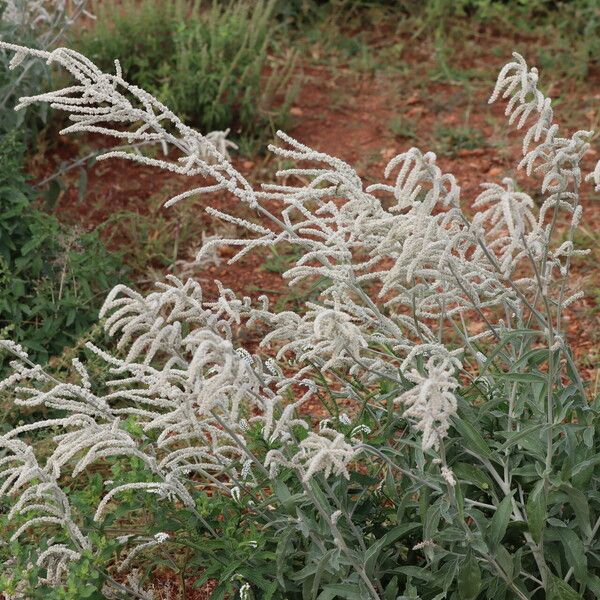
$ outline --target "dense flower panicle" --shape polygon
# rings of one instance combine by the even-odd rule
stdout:
[[[74,380],[60,381],[30,361],[25,351],[11,341],[0,342],[1,348],[14,354],[13,371],[0,385],[1,392],[12,391],[16,405],[52,409],[52,418],[20,426],[0,436],[0,494],[17,498],[9,516],[25,518],[12,537],[31,534],[37,524],[60,529],[63,537],[38,558],[52,582],[64,576],[70,562],[92,547],[59,484],[109,457],[137,457],[148,474],[148,481],[104,482],[104,494],[94,512],[99,524],[122,494],[134,490],[195,510],[193,489],[212,487],[243,502],[242,489],[262,485],[259,475],[275,477],[280,467],[292,468],[304,484],[314,477],[348,477],[373,429],[359,423],[346,435],[354,420],[344,415],[325,422],[314,432],[297,409],[323,390],[365,403],[357,389],[377,389],[384,381],[425,452],[443,456],[443,443],[457,408],[458,374],[469,359],[479,367],[487,363],[478,343],[523,327],[527,313],[542,319],[540,334],[551,338],[549,348],[561,344],[560,311],[580,296],[566,289],[570,262],[578,252],[571,237],[557,244],[552,233],[559,210],[570,216],[572,229],[580,221],[580,161],[589,144],[590,132],[578,132],[570,138],[559,138],[550,101],[538,88],[538,75],[519,55],[501,71],[492,99],[508,98],[507,116],[520,127],[535,120],[525,134],[523,167],[541,174],[545,200],[540,208],[509,179],[486,185],[474,204],[476,215],[470,220],[460,207],[460,189],[454,177],[439,168],[435,154],[413,148],[391,159],[384,173],[387,182],[365,187],[356,170],[340,159],[321,153],[278,131],[279,145],[270,147],[276,156],[295,165],[278,173],[284,183],[254,188],[228,161],[226,131],[201,136],[148,93],[124,81],[117,61],[115,75],[105,74],[83,55],[63,48],[48,52],[0,42],[0,48],[15,52],[14,67],[28,55],[64,66],[77,81],[73,86],[20,100],[20,108],[39,101],[69,113],[71,124],[63,132],[100,132],[135,143],[158,143],[177,153],[171,161],[117,151],[102,156],[125,158],[186,175],[203,175],[208,183],[169,200],[168,206],[200,193],[227,192],[254,209],[255,220],[209,208],[210,215],[246,233],[241,238],[205,239],[196,264],[213,257],[218,246],[228,243],[238,250],[229,262],[237,261],[249,251],[284,243],[301,249],[299,258],[283,275],[291,284],[308,282],[320,291],[298,311],[275,311],[264,296],[255,303],[218,283],[216,297],[207,300],[199,282],[170,275],[145,295],[122,284],[110,291],[101,312],[106,332],[117,340],[114,354],[88,342],[87,350],[107,365],[111,378],[102,384],[94,382],[83,361],[73,361]],[[129,566],[144,550],[169,541],[161,531],[154,536],[118,537],[117,542],[131,546],[122,566]],[[271,348],[275,358],[265,359],[240,346],[238,332],[245,327],[258,335],[262,351]],[[42,465],[23,438],[38,429],[52,432]],[[261,435],[265,456],[257,456],[247,446],[250,433]],[[464,320],[477,311],[486,329],[471,334]],[[557,327],[550,326],[536,308],[543,302],[553,307]],[[443,463],[441,476],[450,488],[457,484],[452,470]],[[380,405],[369,407],[375,419],[384,411]],[[600,162],[591,178],[600,186]],[[269,210],[275,201],[282,207],[278,215]]]
[[[355,458],[358,452],[353,445],[347,442],[344,435],[328,427],[320,428],[319,433],[311,432],[299,444],[299,450],[290,460],[279,450],[270,450],[265,460],[265,464],[270,470],[271,477],[275,477],[280,466],[296,468],[300,473],[303,481],[307,482],[317,473],[322,473],[326,478],[333,474],[349,478],[348,466]]]
[[[416,370],[405,373],[405,377],[416,385],[411,389],[405,391],[396,399],[396,403],[406,406],[403,415],[414,423],[415,428],[422,433],[422,447],[424,451],[431,449],[438,449],[451,424],[451,418],[456,414],[457,406],[457,400],[454,392],[459,385],[454,375],[455,367],[448,361],[435,357],[431,357],[424,368],[427,374],[423,375]]]
[[[515,182],[509,178],[505,178],[502,183],[506,187],[496,184],[483,184],[485,191],[480,194],[473,204],[474,208],[479,209],[474,218],[473,223],[474,228],[488,224],[489,229],[484,229],[485,238],[489,240],[486,247],[497,256],[503,273],[507,276],[511,276],[522,258],[527,257],[530,251],[537,260],[541,256],[542,248],[546,241],[543,230],[537,227],[537,222],[533,211],[534,207],[534,200],[527,194],[516,190]],[[482,253],[479,247],[476,252]]]
[[[453,471],[446,466],[442,466],[441,471],[442,476],[443,478],[450,487],[455,487],[457,483]]]
[[[500,72],[495,89],[489,101],[491,103],[497,100],[502,92],[503,99],[511,96],[506,109],[506,115],[510,115],[509,123],[517,122],[517,128],[523,127],[530,117],[535,120],[524,136],[523,151],[524,157],[518,167],[525,167],[529,175],[535,170],[543,175],[542,193],[551,193],[546,202],[550,205],[573,209],[578,200],[578,190],[582,177],[580,165],[582,157],[589,148],[589,140],[594,132],[588,131],[578,131],[570,138],[558,137],[558,125],[554,123],[550,97],[546,97],[538,88],[539,75],[536,68],[529,69],[521,54],[513,53],[515,61],[507,64]],[[539,144],[529,151],[531,143]],[[546,214],[543,209],[540,214]]]
[[[322,472],[326,478],[333,474],[341,475],[349,479],[348,465],[354,459],[356,452],[352,445],[347,442],[343,434],[330,429],[324,429],[317,433],[311,432],[300,444],[300,452],[293,459],[295,464],[301,464],[304,469],[303,480],[308,481],[316,472]]]
[[[236,181],[240,176],[228,162],[228,150],[236,145],[227,139],[227,131],[211,132],[204,136],[183,124],[179,118],[150,94],[139,88],[126,82],[122,77],[120,64],[115,60],[116,73],[112,75],[104,73],[83,55],[67,48],[58,48],[51,51],[31,49],[0,41],[0,48],[16,52],[10,66],[15,69],[25,57],[38,57],[46,60],[49,65],[58,64],[64,67],[79,83],[67,88],[30,97],[22,97],[17,108],[23,108],[37,102],[46,102],[53,108],[67,112],[72,123],[60,133],[87,132],[99,133],[126,140],[128,144],[138,146],[137,152],[118,150],[103,153],[96,159],[121,158],[166,169],[178,173],[189,175],[199,174],[217,179],[217,184],[187,192],[172,199],[172,203],[197,193],[236,189]],[[139,152],[139,148],[149,144],[161,144],[165,155],[170,147],[185,156],[175,160],[168,160],[151,158]],[[253,193],[250,185],[242,178],[240,182],[244,188],[239,195],[252,203]],[[118,126],[135,125],[135,130],[126,130]]]
[[[44,406],[65,412],[68,416],[21,426],[0,438],[0,444],[13,453],[0,460],[0,494],[20,494],[11,515],[24,514],[36,507],[48,514],[31,519],[15,533],[17,537],[37,524],[53,524],[69,531],[74,546],[63,551],[61,546],[46,554],[49,572],[64,571],[65,561],[71,560],[88,543],[75,524],[64,495],[56,481],[67,473],[74,477],[101,459],[113,456],[136,456],[156,478],[155,482],[118,485],[109,490],[96,510],[96,519],[101,520],[109,504],[117,500],[120,493],[134,487],[193,508],[194,504],[188,489],[193,473],[207,478],[207,485],[227,486],[215,477],[230,468],[233,477],[248,458],[233,437],[242,433],[240,422],[242,412],[255,407],[253,418],[263,422],[266,436],[279,438],[296,419],[289,413],[279,418],[277,407],[281,397],[262,389],[257,375],[246,357],[236,352],[230,341],[231,329],[245,303],[238,304],[224,289],[221,300],[204,304],[198,285],[184,284],[171,276],[158,292],[152,292],[145,297],[124,286],[117,287],[105,302],[106,328],[115,335],[120,333],[123,351],[129,345],[126,360],[113,357],[90,344],[90,350],[109,362],[114,378],[107,393],[91,392],[89,376],[84,365],[77,361],[75,367],[81,378],[81,384],[57,382],[38,367],[21,366],[4,384],[15,386],[16,402],[29,406]],[[34,450],[17,438],[35,429],[57,429],[63,430],[53,437],[54,447],[43,468],[37,465]],[[123,419],[133,416],[141,427],[141,436],[132,436]],[[14,344],[6,343],[5,347],[17,354],[19,361],[29,362],[26,353]],[[182,324],[176,319],[183,319],[189,331],[185,336],[175,323]],[[159,430],[156,442],[143,433]],[[29,498],[47,498],[43,503],[31,505]],[[33,483],[33,479],[41,479],[45,488]],[[155,325],[162,318],[162,327]]]
[[[418,199],[422,204],[422,210],[430,213],[437,205],[448,206],[458,206],[460,198],[460,189],[453,175],[442,173],[436,162],[437,156],[432,152],[422,153],[418,148],[411,148],[408,152],[402,153],[391,159],[384,171],[384,177],[389,178],[396,168],[400,166],[395,185],[375,184],[366,189],[370,192],[380,190],[393,194],[397,204],[391,208],[391,212],[398,212],[407,208],[412,208]]]

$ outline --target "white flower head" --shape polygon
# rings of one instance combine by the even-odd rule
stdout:
[[[349,416],[344,412],[339,415],[339,422],[343,424],[344,425],[350,425],[352,421],[351,420]]]
[[[406,407],[403,416],[413,421],[415,428],[422,432],[422,447],[425,452],[432,448],[437,449],[441,440],[447,435],[451,417],[457,412],[457,400],[453,392],[459,385],[453,374],[455,370],[449,360],[433,355],[428,361],[426,367],[427,374],[425,376],[414,370],[404,376],[416,385],[403,393],[395,400]]]
[[[241,472],[241,476],[244,481],[246,479],[251,475],[252,471],[252,464],[253,464],[251,459],[249,459],[244,462]]]
[[[331,474],[342,475],[349,480],[348,464],[352,461],[356,454],[355,448],[345,440],[344,435],[333,430],[326,429],[317,434],[312,432],[300,443],[300,451],[292,458],[293,463],[300,465],[304,468],[303,480],[308,481],[316,472],[322,472],[327,479]]]
[[[355,359],[361,355],[361,350],[368,346],[359,327],[352,321],[352,317],[338,308],[320,310],[314,321],[314,338],[317,343],[320,352],[329,359],[322,368],[323,371],[340,363],[341,359],[348,358]]]
[[[240,600],[249,600],[251,599],[251,595],[250,590],[251,590],[249,582],[245,582],[240,588],[239,592],[240,596]]]
[[[452,470],[446,466],[441,467],[441,472],[442,476],[446,482],[450,487],[455,487],[456,485],[456,479]]]
[[[135,537],[135,536],[131,534],[126,534],[128,535],[118,536],[115,538],[118,543],[121,544],[126,544],[131,538]]]
[[[230,492],[233,499],[238,503],[241,501],[241,494],[239,486],[235,486],[231,488]]]
[[[436,545],[434,541],[430,539],[426,539],[428,540],[424,540],[421,542],[416,544],[412,549],[416,551],[416,550],[420,550],[435,547]]]

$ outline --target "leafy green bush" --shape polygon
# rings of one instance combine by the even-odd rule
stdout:
[[[292,82],[293,58],[285,59],[282,65],[275,65],[268,57],[273,30],[277,25],[273,18],[275,0],[263,0],[253,3],[241,1],[213,2],[208,7],[196,2],[193,8],[184,3],[127,0],[122,3],[104,2],[99,6],[97,25],[77,39],[78,47],[104,70],[113,70],[113,60],[119,56],[124,76],[133,83],[150,91],[188,121],[204,131],[232,129],[234,135],[251,142],[264,141],[265,136],[284,123],[296,89]]]
[[[207,130],[231,128],[235,132],[243,132],[245,136],[256,139],[282,125],[295,89],[290,84],[293,62],[288,62],[283,68],[270,66],[267,55],[274,25],[272,18],[274,1],[253,3],[240,2],[229,4],[214,3],[210,10],[180,24],[174,36],[175,52],[174,62],[161,92],[167,103],[187,119]],[[286,99],[277,107],[274,99],[279,96]]]
[[[90,29],[72,33],[73,40],[92,61],[105,71],[114,71],[114,59],[119,59],[124,75],[134,84],[149,90],[156,90],[160,86],[161,74],[168,69],[163,68],[171,63],[175,50],[173,35],[178,23],[182,22],[183,3],[179,0],[172,2],[157,2],[153,0],[126,0],[119,2],[109,0],[94,3],[92,9],[96,18],[93,25]]]
[[[0,138],[0,337],[10,337],[20,342],[39,360],[44,362],[74,340],[95,322],[100,301],[104,293],[123,275],[118,257],[108,253],[96,234],[78,232],[61,225],[56,218],[34,207],[35,191],[28,183],[23,171],[23,146],[13,134]]]

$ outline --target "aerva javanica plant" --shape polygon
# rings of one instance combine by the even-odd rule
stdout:
[[[441,172],[435,154],[414,148],[391,159],[385,171],[386,182],[365,187],[353,167],[281,133],[272,153],[298,165],[278,173],[286,182],[254,188],[226,157],[226,148],[215,146],[149,94],[123,80],[117,61],[115,74],[105,74],[81,54],[63,48],[48,52],[0,43],[14,52],[13,67],[29,55],[66,68],[77,81],[68,88],[21,99],[17,109],[42,101],[67,112],[72,123],[62,132],[100,132],[134,144],[159,143],[177,155],[172,161],[114,150],[100,157],[132,160],[185,175],[202,175],[209,182],[170,199],[167,206],[202,193],[226,193],[252,209],[253,221],[209,207],[208,213],[247,232],[241,239],[208,240],[201,253],[225,243],[238,248],[230,263],[253,250],[284,243],[300,247],[302,255],[284,275],[291,283],[320,280],[320,297],[300,312],[274,312],[265,296],[253,301],[219,285],[217,298],[206,299],[198,282],[169,276],[146,295],[121,285],[111,291],[101,312],[107,333],[118,341],[114,353],[88,343],[89,353],[111,370],[109,381],[94,381],[84,362],[74,359],[75,380],[60,380],[31,361],[23,349],[9,340],[2,345],[14,354],[13,373],[0,386],[20,406],[47,409],[45,419],[15,427],[0,437],[0,492],[8,506],[4,522],[13,548],[18,541],[28,552],[2,566],[3,584],[12,597],[27,597],[26,580],[49,593],[62,588],[81,563],[110,546],[111,554],[101,570],[105,597],[152,597],[153,592],[127,583],[119,573],[154,555],[196,548],[192,562],[220,580],[215,598],[233,591],[246,598],[401,598],[591,598],[600,595],[599,399],[590,399],[565,338],[564,310],[581,296],[568,284],[571,261],[583,251],[574,248],[573,234],[581,218],[582,161],[593,132],[560,137],[549,98],[538,88],[538,72],[519,55],[502,69],[490,101],[507,100],[508,122],[526,130],[520,167],[540,177],[543,203],[539,206],[510,179],[484,185],[471,217],[460,207],[460,189],[453,175]],[[215,503],[227,498],[240,508],[234,534],[207,519],[207,490]],[[235,567],[203,561],[213,535],[217,542],[234,537]],[[158,516],[162,507],[194,524],[192,529],[136,517],[136,507]],[[77,501],[76,489],[91,469],[103,475],[90,502]],[[262,333],[261,351],[252,355],[237,342],[242,327]],[[330,414],[312,428],[302,406],[317,397]],[[588,178],[600,189],[599,165]]]

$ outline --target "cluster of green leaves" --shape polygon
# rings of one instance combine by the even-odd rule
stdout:
[[[231,129],[234,137],[253,147],[263,142],[268,133],[284,125],[296,88],[292,81],[295,60],[292,54],[278,62],[271,58],[273,34],[278,24],[274,14],[275,0],[213,2],[206,6],[201,3],[140,1],[128,0],[122,2],[111,1],[99,3],[96,11],[97,21],[92,29],[82,32],[74,41],[76,47],[104,70],[112,70],[114,58],[119,56],[125,79],[142,87],[170,106],[172,110],[203,131]]]
[[[439,508],[441,518],[430,533],[430,538],[441,546],[430,554],[434,571],[454,561],[440,541],[459,534],[455,525],[469,524],[469,548],[466,558],[457,562],[458,599],[496,598],[548,598],[552,600],[591,599],[600,596],[600,563],[598,559],[600,519],[600,396],[590,402],[569,350],[549,352],[547,348],[529,348],[516,360],[509,360],[504,373],[491,368],[484,386],[482,377],[462,392],[454,434],[446,445],[448,461],[460,482],[449,502],[439,497],[431,507],[432,514]],[[489,364],[517,341],[526,348],[535,332],[517,331],[505,338],[488,358]],[[552,372],[561,361],[567,364],[568,381],[549,383],[548,371]],[[464,498],[480,502],[482,506],[465,503]],[[540,582],[545,583],[547,594],[541,589]],[[452,525],[448,519],[448,513],[454,516]],[[533,573],[539,581],[531,579]]]
[[[38,360],[43,362],[73,342],[96,321],[98,309],[107,290],[123,278],[120,258],[108,252],[95,232],[88,233],[78,232],[63,225],[54,217],[34,207],[36,191],[28,182],[23,170],[24,145],[13,134],[0,138],[0,335],[20,343]]]

